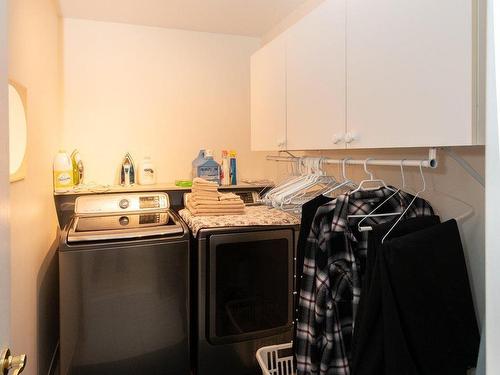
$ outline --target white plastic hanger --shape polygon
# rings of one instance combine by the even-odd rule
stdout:
[[[314,185],[321,175],[320,166],[320,159],[304,158],[302,163],[308,168],[302,179],[300,179],[290,186],[288,186],[283,190],[274,196],[274,200],[277,206],[281,206],[308,187]]]
[[[327,176],[323,169],[324,158],[318,158],[316,159],[312,159],[312,163],[311,178],[309,179],[299,186],[297,190],[288,192],[288,195],[281,197],[280,209],[286,209],[285,205],[292,208],[296,208],[301,206],[308,201],[321,194],[326,189],[339,184],[334,177]]]
[[[295,176],[283,182],[277,186],[269,190],[264,196],[263,201],[268,204],[271,204],[275,196],[298,183],[306,178],[307,178],[307,174],[305,170],[305,161],[303,158],[299,158],[297,164],[297,168],[300,174],[299,176]]]
[[[359,221],[357,225],[360,232],[373,230],[371,226],[361,226],[362,223],[367,219],[371,217],[390,216],[396,215],[400,215],[402,212],[397,212],[381,214],[375,214],[375,210],[376,211],[396,195],[399,194],[406,184],[403,166],[405,159],[402,159],[400,166],[401,173],[402,185],[400,189],[398,189],[375,208],[371,212],[366,215]],[[347,218],[354,217],[353,215]]]
[[[350,179],[346,177],[346,163],[347,161],[353,159],[349,157],[348,158],[344,158],[342,161],[342,174],[343,182],[332,187],[322,192],[322,195],[327,195],[333,192],[334,191],[346,186],[350,185],[354,185],[355,186],[353,181]]]
[[[380,179],[375,179],[373,173],[368,170],[367,167],[367,163],[374,158],[367,158],[364,163],[364,170],[366,174],[371,178],[366,180],[366,179],[361,181],[358,187],[349,194],[355,193],[361,190],[375,190],[381,187],[383,187],[392,191],[394,191],[395,190],[387,186],[384,180]],[[368,183],[377,183],[381,185],[381,186],[375,188],[367,189],[363,186]]]
[[[417,198],[423,193],[426,191],[426,181],[423,172],[423,170],[422,166],[423,162],[422,160],[419,166],[420,173],[422,180],[422,189],[417,192],[411,201],[403,212],[392,226],[384,236],[381,241],[383,244],[387,237],[404,217]]]

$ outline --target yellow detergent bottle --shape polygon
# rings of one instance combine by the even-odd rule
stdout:
[[[74,183],[73,178],[73,171],[72,164],[71,160],[69,156],[64,150],[60,150],[55,157],[53,167],[54,189],[55,192],[64,192],[69,190],[73,187]]]

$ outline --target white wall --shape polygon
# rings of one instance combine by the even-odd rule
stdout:
[[[9,221],[9,177],[8,124],[8,106],[7,75],[2,73],[7,71],[7,0],[0,0],[0,268],[3,272],[0,272],[0,347],[10,344],[10,259],[9,230],[10,226]]]
[[[171,182],[179,178],[190,178],[191,163],[200,148],[213,148],[219,158],[221,149],[230,148],[238,151],[239,177],[273,177],[274,166],[264,161],[265,154],[250,152],[250,56],[259,46],[259,39],[254,38],[82,20],[64,19],[64,100],[63,145],[69,153],[74,148],[80,149],[86,169],[87,182],[117,183],[117,170],[126,151],[130,151],[136,162],[149,154],[157,165],[159,182]]]
[[[500,374],[500,358],[499,354],[500,346],[500,275],[498,268],[500,261],[500,217],[498,213],[500,206],[500,151],[499,140],[500,134],[498,124],[500,106],[497,104],[500,87],[499,77],[500,61],[500,7],[497,0],[488,2],[489,7],[488,30],[488,69],[487,92],[487,189],[486,200],[487,204],[486,215],[487,220],[486,231],[486,289],[487,303],[486,316],[487,320],[486,343],[487,375]],[[493,7],[496,9],[493,15]]]
[[[60,20],[55,0],[31,0],[9,1],[8,22],[9,54],[8,59],[9,77],[27,88],[27,121],[28,135],[26,179],[10,184],[12,301],[11,312],[12,349],[14,353],[26,353],[28,357],[27,367],[23,374],[30,375],[46,373],[46,366],[38,366],[47,361],[47,353],[39,363],[39,350],[48,353],[55,348],[45,341],[41,332],[53,331],[50,334],[57,334],[57,324],[48,330],[45,325],[57,319],[57,315],[51,314],[40,319],[40,286],[44,281],[45,277],[43,265],[48,258],[53,259],[53,252],[49,251],[55,238],[57,226],[52,193],[51,165],[54,152],[59,144],[61,107],[60,106],[61,71],[60,64]],[[57,307],[57,300],[52,297],[45,302]]]

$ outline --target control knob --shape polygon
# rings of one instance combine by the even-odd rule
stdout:
[[[119,207],[123,209],[127,209],[128,208],[130,203],[129,200],[125,199],[121,199],[119,203]]]
[[[120,216],[119,221],[120,225],[125,226],[127,226],[129,223],[129,218],[125,216],[121,217]]]

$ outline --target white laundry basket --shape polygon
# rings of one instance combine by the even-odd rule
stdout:
[[[287,343],[285,344],[268,346],[258,349],[256,356],[258,362],[261,368],[263,375],[295,375],[296,373],[293,364],[293,360],[292,343]]]

